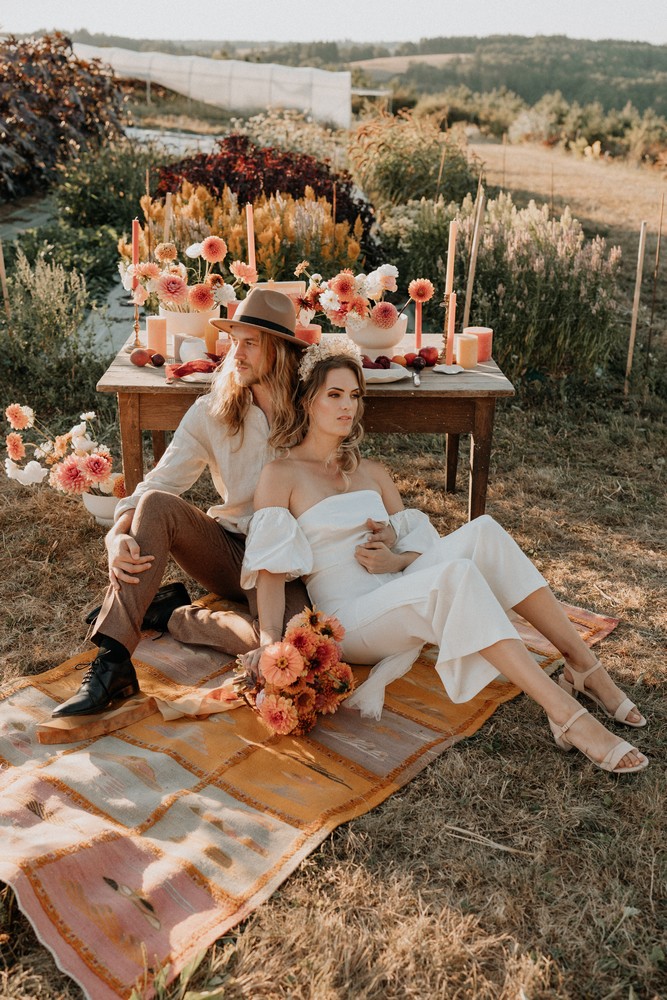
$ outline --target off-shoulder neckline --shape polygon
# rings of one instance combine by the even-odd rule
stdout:
[[[324,503],[333,499],[339,499],[365,493],[370,493],[377,497],[382,503],[382,496],[378,491],[371,489],[362,489],[341,493],[333,494],[318,501],[294,519],[298,522],[308,514]],[[287,507],[272,507],[260,508],[263,510],[268,510],[272,509],[289,511]]]

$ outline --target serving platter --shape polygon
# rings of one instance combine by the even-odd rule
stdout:
[[[386,383],[398,381],[407,378],[411,377],[411,371],[402,365],[392,362],[389,369],[363,369],[366,383]]]

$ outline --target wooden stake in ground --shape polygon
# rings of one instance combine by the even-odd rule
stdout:
[[[464,306],[462,324],[463,331],[468,326],[476,266],[480,235],[483,227],[483,222],[485,203],[485,193],[483,188],[479,188],[475,216],[468,276]]]
[[[653,282],[651,308],[647,340],[645,363],[645,376],[648,372],[649,362],[649,358],[651,346],[657,289],[657,281],[658,277],[660,260],[661,238],[663,221],[664,205],[664,192],[661,197],[656,253],[653,275]]]
[[[0,239],[0,285],[1,287],[5,310],[8,320],[11,321],[11,312],[8,294],[4,257],[2,245],[2,241]]]
[[[647,225],[646,221],[642,221],[640,229],[639,246],[635,287],[629,344],[624,385],[624,395],[627,396],[629,392],[629,378],[631,373],[638,315],[641,292],[641,287],[646,238],[646,231]]]
[[[441,157],[434,198],[434,203],[438,199],[446,155],[446,145],[443,146]]]

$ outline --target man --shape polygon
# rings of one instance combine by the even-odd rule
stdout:
[[[93,640],[99,647],[98,655],[83,678],[79,691],[53,711],[53,717],[84,715],[103,710],[139,690],[131,655],[139,641],[142,627],[166,629],[180,642],[209,645],[233,656],[258,646],[255,595],[242,590],[239,583],[247,525],[252,512],[253,495],[262,466],[274,458],[273,437],[292,413],[300,356],[307,344],[295,338],[296,315],[290,298],[272,289],[255,288],[240,305],[233,320],[213,321],[230,335],[233,343],[227,361],[215,374],[210,393],[199,398],[186,413],[161,461],[117,508],[115,523],[106,538],[110,584],[94,624]],[[235,601],[248,601],[250,613],[212,612],[192,605],[184,586],[176,584],[159,589],[169,555],[207,590]],[[222,500],[205,514],[179,496],[193,485],[207,466]],[[286,621],[308,603],[307,591],[300,580],[287,585]]]

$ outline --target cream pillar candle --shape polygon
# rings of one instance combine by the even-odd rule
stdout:
[[[463,331],[464,334],[471,334],[476,336],[478,341],[478,362],[483,362],[491,360],[492,356],[492,349],[493,329],[486,327],[466,327]]]
[[[473,334],[461,334],[456,338],[457,344],[456,348],[457,352],[456,358],[457,364],[461,365],[464,369],[474,369],[477,364],[477,358],[478,344],[477,337]]]

